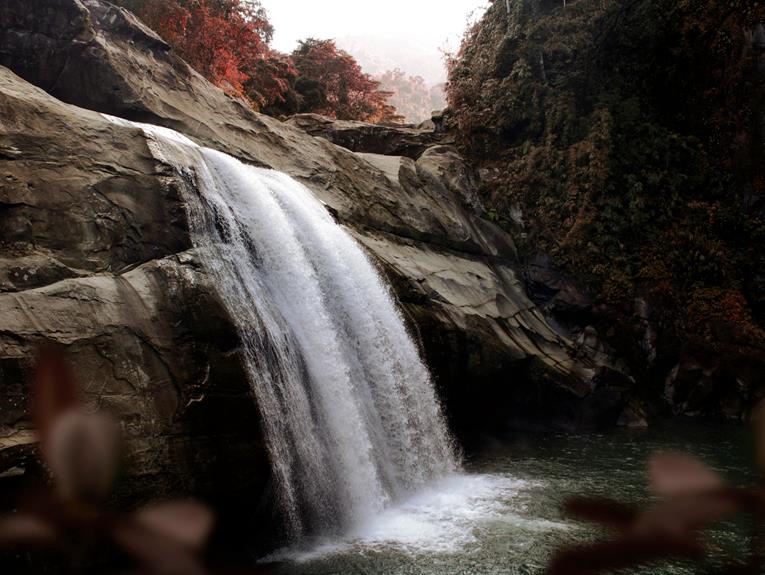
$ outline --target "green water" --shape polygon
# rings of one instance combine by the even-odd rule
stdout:
[[[648,500],[644,470],[649,454],[662,450],[680,450],[695,454],[734,483],[753,482],[752,457],[747,428],[733,425],[673,424],[640,431],[616,431],[605,434],[568,435],[546,434],[515,434],[501,439],[485,438],[472,442],[465,463],[466,474],[440,483],[361,526],[344,537],[314,540],[275,555],[274,572],[281,575],[380,574],[422,575],[497,574],[541,574],[554,548],[585,541],[599,533],[593,527],[566,520],[559,511],[561,502],[571,496],[581,494],[606,496],[637,503]],[[734,524],[721,524],[709,534],[710,544],[720,551],[738,552],[743,546],[742,528]],[[676,564],[651,569],[649,573],[687,573],[687,566]]]

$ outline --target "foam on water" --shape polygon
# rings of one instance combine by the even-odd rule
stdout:
[[[528,483],[524,481],[501,476],[456,474],[439,479],[417,493],[393,505],[367,521],[356,526],[343,536],[334,538],[315,538],[301,542],[299,545],[281,550],[264,558],[264,562],[292,561],[297,562],[313,561],[331,555],[356,551],[361,553],[371,551],[398,552],[413,556],[422,555],[465,553],[478,540],[476,532],[484,525],[494,521],[506,521],[511,514],[512,500]],[[518,521],[528,520],[515,516]]]

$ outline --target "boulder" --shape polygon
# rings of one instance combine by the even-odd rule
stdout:
[[[716,417],[738,420],[749,418],[750,406],[757,406],[765,396],[765,389],[762,383],[762,372],[760,362],[734,355],[725,356],[706,343],[687,346],[680,350],[678,362],[668,371],[664,383],[664,398],[673,415]]]
[[[323,138],[337,145],[356,152],[409,157],[415,160],[431,146],[437,143],[439,139],[434,126],[420,127],[404,125],[382,125],[356,121],[335,120],[320,114],[297,114],[287,119],[285,123],[301,129],[314,136]]]

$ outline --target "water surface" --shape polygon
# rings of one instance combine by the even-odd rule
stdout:
[[[268,560],[279,561],[275,571],[281,575],[388,574],[432,575],[541,573],[555,547],[586,541],[599,533],[593,527],[566,520],[559,511],[561,503],[571,495],[584,494],[614,497],[627,502],[643,502],[650,497],[646,488],[644,470],[649,454],[662,450],[683,450],[701,458],[736,484],[754,480],[748,429],[742,426],[694,423],[672,424],[639,431],[620,430],[602,434],[516,434],[503,438],[485,438],[475,441],[466,462],[466,474],[444,479],[350,531],[346,536],[313,540],[270,556]],[[710,532],[710,541],[716,548],[736,552],[743,546],[740,525],[723,524]],[[687,566],[676,564],[647,572],[672,574],[689,572]]]

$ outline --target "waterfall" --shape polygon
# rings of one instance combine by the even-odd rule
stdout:
[[[173,130],[108,118],[112,121],[142,127],[157,158],[173,166],[184,178],[193,243],[241,335],[243,356],[260,413],[284,516],[291,535],[334,532],[359,524],[428,482],[457,470],[459,466],[430,376],[389,289],[366,254],[307,188],[285,174],[247,165],[230,156],[198,145]]]

